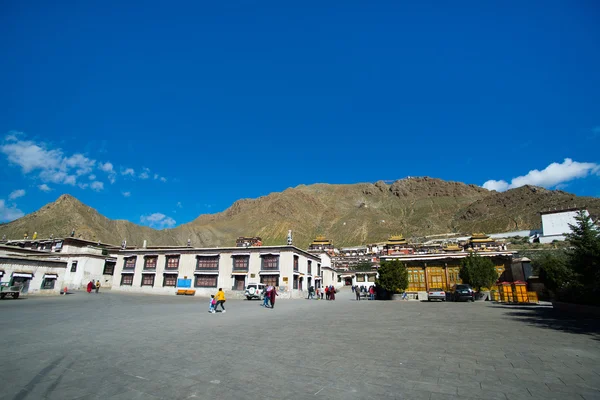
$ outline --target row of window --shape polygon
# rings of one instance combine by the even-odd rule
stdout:
[[[199,256],[196,262],[196,270],[213,271],[218,271],[219,267],[219,256],[209,257]],[[262,263],[261,270],[279,270],[279,256],[275,255],[265,255],[261,257]],[[249,256],[233,256],[233,271],[248,271],[249,267]],[[145,256],[143,270],[155,270],[157,266],[157,256]],[[179,266],[179,256],[168,256],[166,261],[165,270],[176,270]],[[137,257],[134,256],[125,258],[123,268],[125,270],[131,270],[135,269]],[[104,274],[111,275],[114,273],[115,262],[106,261]],[[307,274],[312,274],[312,261],[308,260]],[[298,271],[298,256],[294,256],[294,271]]]
[[[212,288],[217,287],[217,283],[218,275],[196,275],[194,278],[194,287],[210,287]],[[178,277],[174,274],[163,274],[162,287],[176,287]],[[142,274],[141,286],[155,286],[156,274]],[[120,286],[132,286],[133,284],[134,274],[122,274]]]

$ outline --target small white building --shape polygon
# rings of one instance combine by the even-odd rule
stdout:
[[[0,284],[4,286],[22,286],[21,295],[54,295],[59,294],[63,283],[67,263],[63,261],[53,260],[47,260],[31,257],[24,257],[0,255]]]
[[[111,287],[113,279],[113,274],[116,263],[116,254],[120,247],[116,246],[71,237],[65,238],[8,241],[5,245],[0,245],[0,256],[11,258],[30,258],[38,260],[57,261],[66,263],[67,267],[61,274],[61,288],[68,287],[69,290],[75,290],[84,289],[90,281],[100,281],[102,288],[106,289]]]
[[[209,296],[216,293],[218,288],[223,288],[227,296],[243,298],[246,284],[259,282],[279,287],[281,298],[305,297],[310,286],[318,287],[322,278],[322,270],[320,258],[294,246],[259,246],[244,248],[234,247],[220,248],[166,247],[154,247],[119,250],[111,290],[174,295],[180,288],[196,290],[196,295]]]
[[[577,221],[574,219],[581,210],[587,215],[589,215],[588,211],[584,209],[572,208],[573,209],[554,210],[541,212],[542,226],[542,234],[539,238],[539,243],[550,243],[556,240],[558,241],[562,241],[566,240],[566,234],[571,233],[571,229],[568,224],[575,225]]]

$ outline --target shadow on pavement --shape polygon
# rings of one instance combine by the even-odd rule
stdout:
[[[511,311],[506,312],[506,316],[513,318],[531,325],[551,329],[572,333],[590,335],[596,340],[600,341],[600,319],[594,318],[587,318],[579,316],[568,315],[563,312],[557,311],[550,307],[537,307],[533,308],[525,306],[521,307],[511,307]]]

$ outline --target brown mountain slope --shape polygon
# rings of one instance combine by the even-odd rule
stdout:
[[[48,238],[51,234],[55,237],[66,237],[75,229],[75,236],[91,240],[99,240],[106,243],[120,244],[123,238],[127,238],[128,243],[141,244],[145,239],[165,244],[176,244],[174,238],[166,231],[159,231],[122,220],[111,220],[101,215],[94,209],[82,203],[74,197],[64,194],[59,197],[55,202],[48,204],[37,211],[9,223],[0,225],[0,235],[5,235],[9,239],[16,239],[23,238],[24,233],[28,233],[31,238],[34,232],[38,232],[38,238]]]
[[[7,224],[0,225],[0,235],[4,234],[11,239],[23,238],[23,232],[38,232],[40,238],[50,236],[66,236],[75,228],[77,237],[118,244],[126,237],[128,244],[139,245],[146,239],[149,245],[184,245],[189,237],[194,246],[232,246],[238,236],[262,236],[264,244],[285,244],[288,228],[294,232],[294,244],[305,248],[317,234],[327,235],[338,246],[385,241],[390,234],[401,233],[408,236],[453,232],[468,233],[473,231],[498,232],[519,229],[538,228],[540,224],[539,210],[557,207],[586,206],[594,216],[600,214],[600,199],[579,197],[563,192],[531,187],[515,189],[503,193],[491,192],[477,186],[428,178],[406,178],[389,185],[383,182],[346,185],[315,184],[307,186],[303,185],[256,199],[241,199],[223,212],[198,216],[196,220],[173,229],[159,231],[124,221],[112,221],[70,196],[64,194],[56,201],[31,214]]]
[[[499,232],[541,228],[541,217],[537,214],[541,211],[579,207],[587,208],[591,215],[596,219],[600,214],[600,198],[582,197],[558,190],[549,190],[539,187],[526,185],[522,187],[499,193],[478,200],[456,213],[453,223],[453,229],[464,232]]]

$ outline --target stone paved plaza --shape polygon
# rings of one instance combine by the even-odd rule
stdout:
[[[3,362],[0,369],[1,399],[290,399],[587,399],[600,399],[600,339],[598,321],[558,318],[550,308],[504,307],[487,303],[450,303],[354,301],[349,289],[340,293],[335,301],[279,300],[274,309],[264,309],[255,301],[230,300],[226,303],[227,313],[209,314],[205,298],[146,295],[129,295],[107,292],[97,294],[78,293],[64,297],[0,300],[2,323],[0,340]]]

